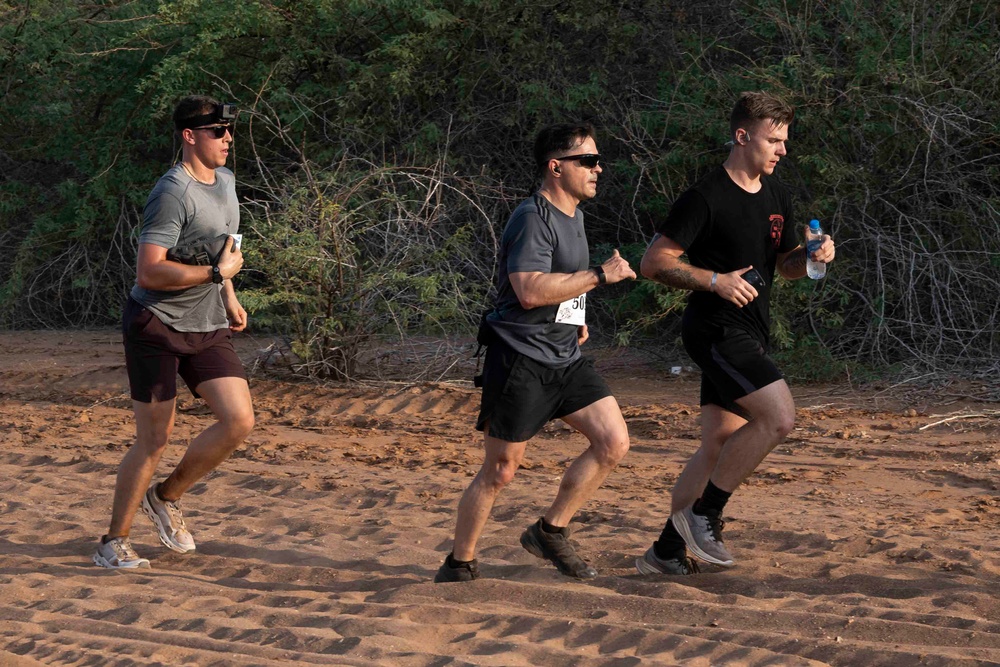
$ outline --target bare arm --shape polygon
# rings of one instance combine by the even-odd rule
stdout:
[[[800,246],[786,253],[779,253],[777,257],[776,267],[780,275],[786,279],[793,280],[801,278],[806,275],[806,266],[807,254],[805,246]]]
[[[804,244],[786,253],[778,253],[776,267],[778,271],[784,278],[792,280],[801,278],[806,275],[806,264],[808,252]],[[813,260],[826,263],[832,262],[835,256],[835,245],[833,239],[828,235],[824,235],[824,239],[818,250],[813,253]]]
[[[144,243],[139,245],[137,267],[137,282],[141,288],[160,291],[177,291],[212,282],[212,266],[188,265],[171,261],[166,259],[167,249],[153,244]],[[220,271],[225,279],[231,278],[239,272],[243,261],[241,251],[229,252],[233,241],[230,237],[226,243],[219,265]]]
[[[745,306],[758,296],[756,289],[749,283],[741,278],[742,274],[749,270],[750,266],[728,273],[717,273],[709,270],[691,266],[681,261],[684,249],[672,240],[657,233],[643,256],[640,267],[642,275],[655,281],[675,288],[696,291],[710,291],[740,307]],[[713,275],[717,276],[713,285]]]
[[[212,278],[212,267],[208,266],[187,265],[171,261],[166,259],[167,248],[147,243],[139,244],[137,268],[137,282],[139,286],[145,289],[161,291],[176,291],[211,282]]]
[[[551,305],[556,305],[590,291],[600,284],[598,273],[591,268],[571,273],[518,272],[510,274],[509,278],[513,289],[522,307],[528,309]],[[607,285],[627,279],[634,279],[636,276],[626,260],[615,250],[610,258],[602,264]]]
[[[222,299],[230,324],[230,328],[234,331],[244,331],[248,323],[248,316],[246,311],[239,302],[236,296],[234,286],[231,279],[226,279],[222,286]]]
[[[640,271],[643,276],[655,281],[675,288],[694,291],[699,290],[707,291],[711,289],[711,280],[713,272],[706,269],[695,268],[681,261],[680,257],[684,254],[684,249],[670,238],[656,234],[645,252],[640,265]]]

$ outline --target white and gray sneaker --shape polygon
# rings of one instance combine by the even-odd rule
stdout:
[[[154,483],[148,489],[143,498],[142,505],[143,512],[150,518],[157,530],[161,543],[168,548],[179,553],[185,553],[196,550],[195,543],[192,536],[186,528],[182,513],[177,503],[160,499],[156,492],[159,483]]]
[[[127,569],[150,568],[150,562],[136,553],[131,544],[128,537],[118,537],[99,544],[98,548],[92,559],[95,564],[104,568],[119,569]]]
[[[723,543],[721,534],[723,526],[722,517],[715,513],[705,515],[693,513],[692,505],[671,515],[671,519],[676,530],[683,538],[687,546],[693,554],[707,562],[727,567],[733,566],[734,561],[732,556]]]
[[[637,558],[635,564],[639,574],[646,575],[664,574],[669,575],[686,575],[699,573],[700,569],[695,561],[689,557],[666,559],[662,559],[656,555],[654,547],[652,545],[641,558]]]

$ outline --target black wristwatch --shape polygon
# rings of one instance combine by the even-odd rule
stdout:
[[[591,268],[596,273],[599,283],[599,285],[603,285],[607,283],[607,277],[602,265],[597,265]]]
[[[221,284],[224,282],[224,278],[218,266],[213,264],[212,269],[212,282],[216,284]]]

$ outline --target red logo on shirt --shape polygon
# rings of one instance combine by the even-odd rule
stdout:
[[[770,229],[770,238],[774,248],[778,248],[780,245],[784,222],[783,216],[779,214],[772,214],[769,218],[771,224]]]

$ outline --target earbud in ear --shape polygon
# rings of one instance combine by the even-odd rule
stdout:
[[[554,173],[561,173],[561,169],[559,166],[555,166],[553,169]]]

